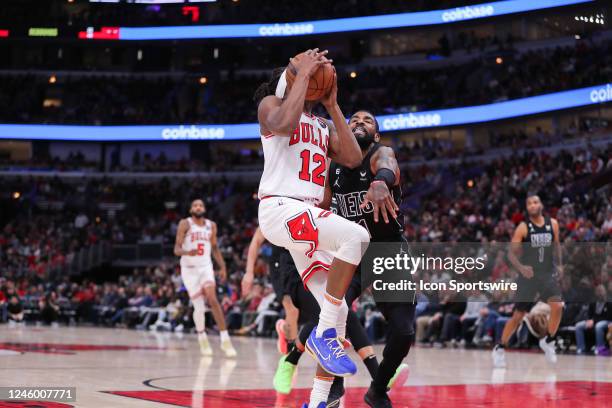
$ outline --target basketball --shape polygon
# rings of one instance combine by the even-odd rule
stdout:
[[[306,96],[306,100],[311,101],[315,101],[319,100],[329,93],[332,87],[335,68],[330,64],[325,64],[320,66],[316,72],[311,77],[309,82]],[[297,74],[297,70],[292,63],[289,63],[286,75],[288,87],[292,86]],[[300,53],[294,57],[294,60],[298,61],[305,53]]]

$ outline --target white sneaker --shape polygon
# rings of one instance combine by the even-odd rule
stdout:
[[[505,349],[496,345],[493,350],[492,352],[493,364],[495,368],[506,368]]]
[[[232,344],[230,339],[228,339],[221,342],[221,347],[220,345],[221,350],[225,353],[225,356],[231,358],[236,357],[237,353]]]
[[[213,355],[213,351],[208,340],[207,336],[198,336],[198,338],[200,349],[201,355],[206,356],[211,356]]]
[[[549,363],[555,363],[557,362],[557,358],[555,348],[555,343],[554,341],[548,342],[546,342],[546,337],[544,337],[539,340],[539,347],[544,351],[545,355],[546,358]]]

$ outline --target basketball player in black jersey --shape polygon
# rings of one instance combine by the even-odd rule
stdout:
[[[509,261],[520,274],[517,282],[518,288],[516,295],[517,300],[512,318],[505,325],[500,344],[496,345],[493,351],[493,363],[496,368],[504,368],[506,365],[504,348],[512,335],[517,329],[526,313],[530,310],[536,300],[546,301],[551,309],[551,313],[548,325],[548,335],[541,339],[539,343],[540,347],[545,353],[547,360],[553,364],[557,360],[554,345],[554,339],[560,323],[563,307],[561,296],[561,291],[558,281],[562,278],[561,255],[559,236],[559,226],[557,220],[543,215],[543,205],[538,195],[530,194],[526,200],[528,218],[526,222],[521,222],[514,232],[511,246],[508,256]]]
[[[400,170],[392,149],[379,143],[380,137],[378,122],[370,112],[361,109],[351,116],[349,126],[355,136],[362,151],[363,159],[359,167],[351,169],[332,162],[330,169],[323,207],[328,204],[334,212],[365,227],[371,235],[371,242],[404,242],[402,214],[398,210],[401,198],[400,179]],[[401,302],[378,302],[377,306],[389,324],[389,331],[382,361],[364,398],[366,403],[372,407],[391,407],[391,401],[386,393],[396,372],[407,374],[407,370],[398,369],[409,352],[414,336],[414,327],[415,303]],[[349,306],[359,297],[363,290],[359,267],[345,296],[346,301]],[[402,378],[401,383],[405,382],[406,378]]]

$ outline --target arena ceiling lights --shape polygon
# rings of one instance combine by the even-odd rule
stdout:
[[[129,27],[119,27],[119,40],[167,40],[190,39],[230,38],[277,37],[312,35],[356,31],[445,24],[468,20],[478,19],[585,3],[590,3],[596,0],[507,0],[439,10],[360,17],[286,23],[189,26]]]
[[[377,116],[382,132],[421,129],[473,124],[599,104],[612,101],[612,83],[600,85],[483,105],[428,111],[403,113]],[[202,125],[182,124],[151,126],[86,126],[64,125],[26,125],[8,124],[0,125],[0,139],[43,140],[90,141],[170,141],[259,139],[259,125],[254,122],[244,124],[220,124]]]

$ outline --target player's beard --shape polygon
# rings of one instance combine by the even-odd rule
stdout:
[[[191,215],[194,217],[199,219],[204,217],[204,211],[200,212],[191,212]]]
[[[359,125],[353,129],[353,133],[359,145],[362,150],[366,150],[375,140],[375,136],[369,133],[367,129],[363,126]]]
[[[532,218],[536,218],[540,217],[543,213],[543,210],[541,209],[537,209],[539,210],[534,211],[534,213],[529,213],[529,216]]]

